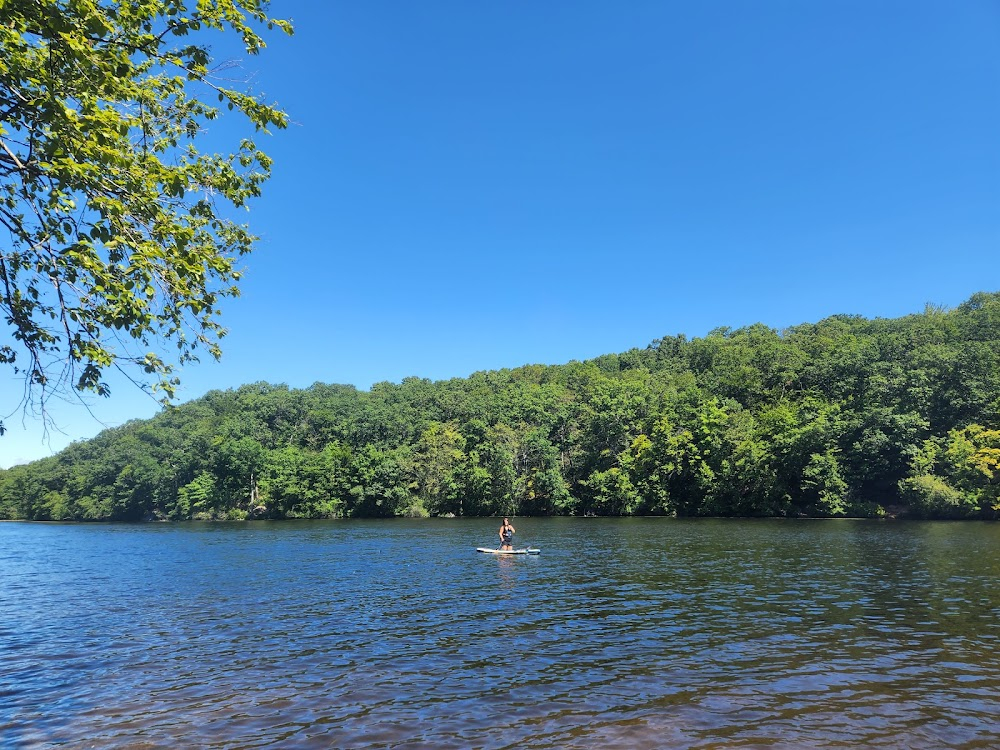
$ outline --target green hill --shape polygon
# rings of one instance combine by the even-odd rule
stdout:
[[[954,310],[933,309],[894,320],[839,316],[777,332],[763,325],[717,330],[702,338],[665,337],[644,348],[558,366],[532,365],[437,382],[416,378],[377,384],[367,393],[349,386],[317,384],[301,391],[262,382],[208,395],[73,445],[53,457],[0,472],[1,518],[114,520],[275,518],[418,515],[630,514],[816,516],[904,514],[917,517],[994,518],[1000,506],[1000,294],[978,293]]]

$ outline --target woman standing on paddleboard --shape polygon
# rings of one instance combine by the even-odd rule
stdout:
[[[501,541],[501,548],[506,549],[511,549],[513,536],[515,532],[515,528],[510,523],[508,517],[504,517],[503,522],[499,530],[499,534]]]

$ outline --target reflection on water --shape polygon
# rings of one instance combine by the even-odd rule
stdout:
[[[0,736],[5,747],[427,747],[650,748],[810,747],[977,748],[1000,746],[995,710],[1000,698],[1000,591],[996,588],[1000,526],[982,524],[634,519],[519,519],[517,538],[542,547],[542,556],[490,556],[473,552],[495,533],[495,521],[417,521],[125,526],[0,524]]]

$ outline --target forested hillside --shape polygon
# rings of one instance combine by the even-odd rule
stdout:
[[[410,377],[400,384],[378,383],[368,393],[349,386],[317,384],[303,391],[260,382],[205,397],[70,446],[55,457],[0,472],[0,518],[121,520],[278,518],[419,515],[629,514],[819,516],[903,514],[915,517],[995,518],[1000,505],[1000,295],[981,292],[954,310],[931,309],[896,320],[839,316],[778,331],[759,324],[737,330],[719,329],[702,338],[666,337],[640,349],[557,366],[528,366],[439,382]]]

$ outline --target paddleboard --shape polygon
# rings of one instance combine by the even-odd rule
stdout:
[[[507,550],[499,549],[485,548],[479,547],[476,551],[483,553],[502,555],[536,554],[540,554],[540,549],[527,547],[529,548],[511,549]]]

